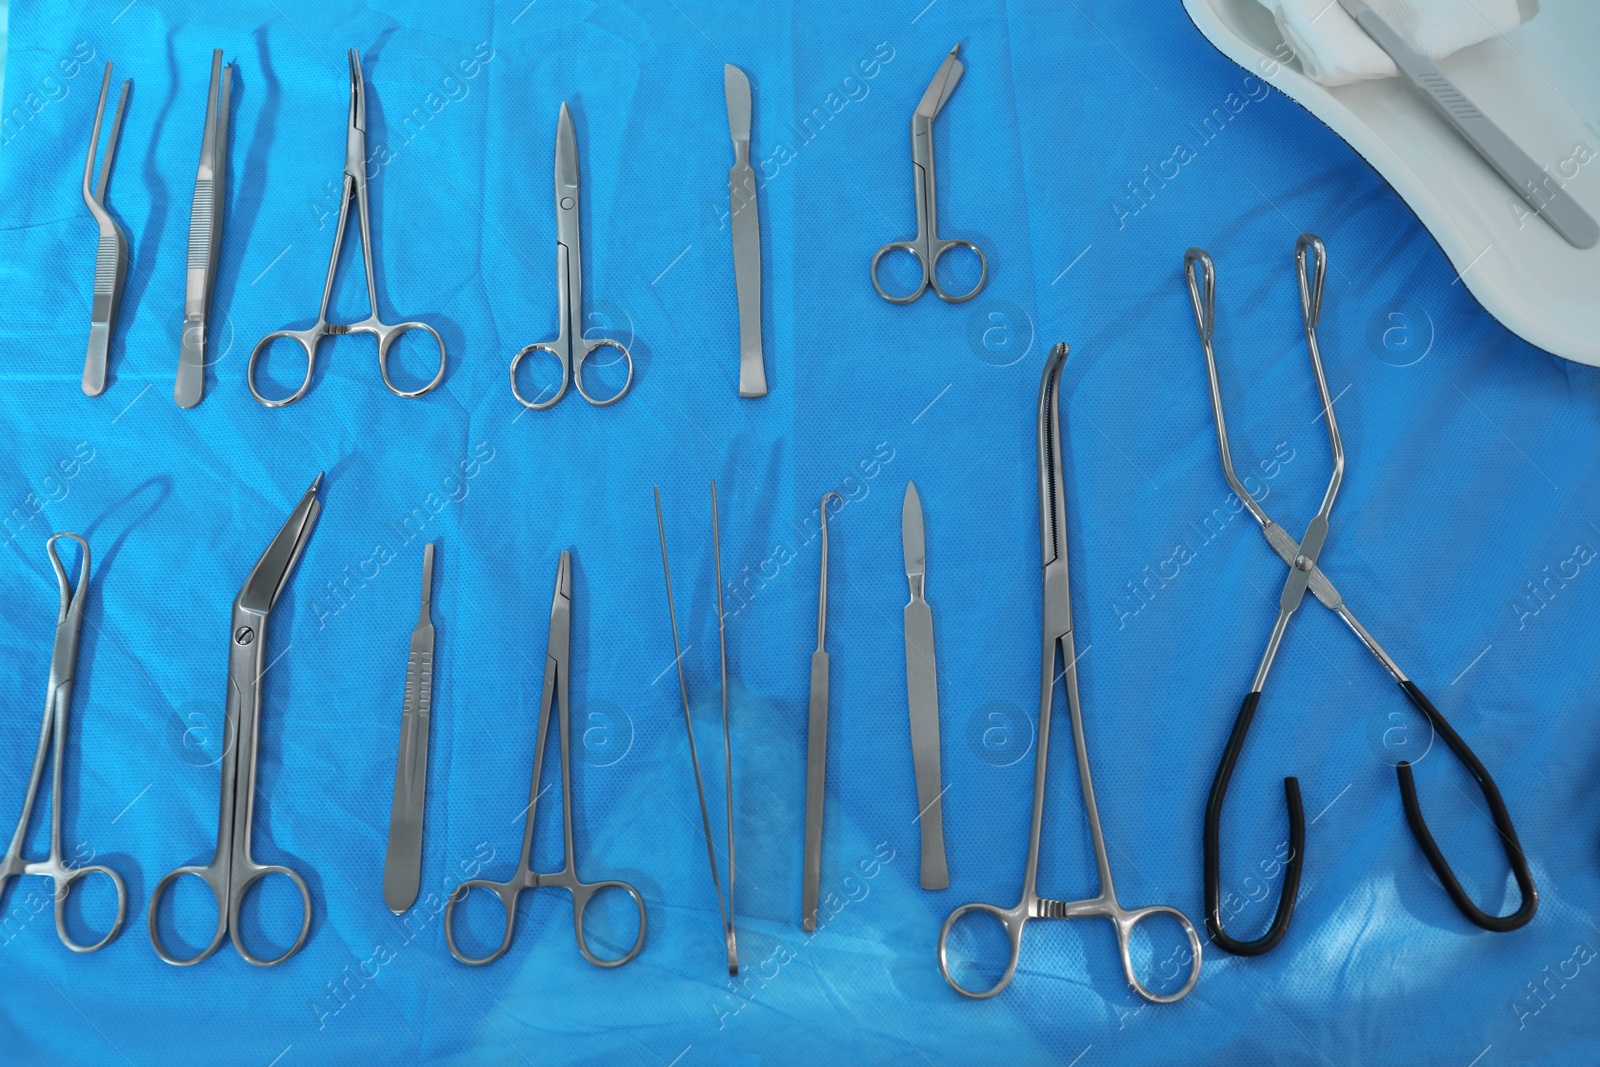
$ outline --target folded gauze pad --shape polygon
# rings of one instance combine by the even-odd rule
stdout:
[[[1272,13],[1277,26],[1307,76],[1326,86],[1339,86],[1362,80],[1394,76],[1399,72],[1390,58],[1360,27],[1336,0],[1259,0]],[[1414,48],[1437,60],[1461,49],[1516,28],[1538,13],[1538,0],[1367,0],[1368,5],[1397,31]]]

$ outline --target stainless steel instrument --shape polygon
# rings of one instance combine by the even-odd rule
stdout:
[[[932,611],[924,596],[926,576],[925,528],[921,500],[914,482],[908,482],[902,512],[903,553],[911,597],[904,609],[904,636],[908,705],[921,837],[921,862],[920,883],[923,889],[938,890],[949,887],[942,822],[942,793],[940,766],[940,727]]]
[[[383,883],[384,903],[396,914],[404,913],[416,900],[420,885],[435,641],[435,630],[430,614],[435,545],[430,543],[424,546],[419,617],[410,641],[403,701],[402,720]]]
[[[740,329],[740,363],[739,396],[758,399],[767,393],[762,346],[761,295],[761,256],[756,175],[750,163],[752,105],[750,82],[739,68],[729,64],[725,66],[725,94],[735,162],[729,173],[730,217]]]

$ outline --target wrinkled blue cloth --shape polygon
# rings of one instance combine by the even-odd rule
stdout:
[[[8,1064],[1028,1063],[1523,1064],[1592,1061],[1600,1034],[1600,825],[1593,620],[1600,600],[1600,373],[1532,350],[1479,309],[1404,203],[1327,128],[1211,49],[1174,3],[845,4],[272,2],[212,10],[166,0],[20,4],[12,13],[0,171],[0,503],[4,509],[0,818],[20,810],[47,669],[56,598],[42,542],[57,529],[87,535],[95,563],[67,756],[64,850],[118,868],[132,897],[122,937],[95,956],[72,956],[55,939],[47,882],[22,879],[4,900],[0,1056]],[[1073,344],[1062,392],[1068,527],[1086,735],[1119,897],[1202,915],[1201,813],[1217,759],[1266,638],[1285,569],[1227,493],[1181,263],[1189,244],[1216,256],[1219,360],[1238,467],[1271,514],[1298,536],[1323,493],[1331,458],[1303,342],[1291,249],[1302,229],[1320,233],[1331,254],[1320,339],[1349,462],[1322,564],[1361,620],[1466,738],[1499,781],[1539,884],[1538,917],[1520,932],[1491,935],[1459,916],[1406,829],[1393,764],[1412,758],[1431,827],[1475,901],[1504,913],[1517,898],[1477,788],[1342,622],[1308,597],[1284,643],[1228,800],[1222,874],[1235,934],[1261,931],[1280,888],[1284,775],[1299,776],[1310,826],[1298,912],[1282,947],[1250,960],[1209,949],[1194,993],[1175,1006],[1145,1005],[1125,987],[1107,921],[1032,923],[1014,984],[993,1001],[962,1000],[939,977],[934,941],[955,905],[1017,899],[1030,814],[1041,631],[1034,399],[1049,344]],[[324,514],[272,620],[255,805],[255,855],[305,873],[316,912],[305,949],[274,970],[250,968],[228,946],[190,970],[158,962],[146,935],[150,890],[173,866],[208,859],[214,841],[230,599],[301,493],[325,469]],[[474,970],[447,955],[439,910],[465,877],[509,877],[521,847],[557,555],[573,549],[572,789],[578,873],[636,883],[650,908],[643,954],[613,971],[578,956],[565,892],[524,894],[508,955]],[[257,406],[242,380],[254,339],[314,313],[336,218],[350,46],[363,52],[381,313],[434,323],[450,347],[449,375],[426,399],[401,401],[381,387],[370,337],[327,343],[308,399],[281,411]],[[581,165],[588,324],[631,344],[638,378],[625,401],[524,413],[507,389],[512,354],[556,333],[551,159],[561,101],[573,107]],[[970,304],[885,304],[868,283],[873,251],[914,231],[906,123],[942,57],[959,39],[967,72],[935,126],[942,229],[987,251],[989,286]],[[900,511],[908,478],[924,499],[939,668],[950,889],[923,892],[902,663]],[[189,206],[212,48],[236,64],[226,219],[206,401],[192,412],[173,406]],[[408,640],[427,541],[435,542],[438,647],[422,901],[400,919],[384,909],[381,882]],[[737,815],[739,980],[729,982],[676,687],[651,488],[659,484],[714,837],[725,861],[710,481],[719,493]],[[78,183],[104,60],[135,81],[108,201],[132,245],[107,394],[80,393],[95,240]],[[768,398],[737,399],[738,338],[726,194],[725,61],[751,76],[761,200]],[[832,700],[821,930],[799,929],[806,701],[817,597],[817,502],[831,490],[846,502],[830,519]],[[1093,895],[1094,869],[1059,695],[1039,881],[1058,900]],[[292,941],[299,900],[282,880],[259,891],[245,925],[260,950]],[[160,918],[178,939],[204,943],[212,924],[202,893],[187,885]],[[587,923],[598,952],[631,937],[626,903],[598,897]],[[537,805],[536,865],[560,866],[560,789]],[[332,303],[345,322],[367,307],[354,232]],[[110,893],[90,883],[68,915],[82,937],[109,921]],[[492,947],[500,923],[479,893],[461,915],[472,949]],[[1170,973],[1175,926],[1135,937],[1141,967]],[[425,381],[423,349],[406,348],[396,375]],[[272,353],[271,380],[292,387],[289,353]]]

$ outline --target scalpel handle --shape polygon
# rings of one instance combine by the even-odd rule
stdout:
[[[428,617],[434,545],[430,544],[424,548],[423,588],[423,616],[412,636],[407,667],[400,738],[383,883],[384,902],[395,915],[407,911],[416,900],[420,885],[435,637],[434,627]]]
[[[829,672],[829,656],[819,648],[812,656],[808,732],[802,899],[802,927],[807,933],[816,931],[819,898],[826,769]]]
[[[1565,190],[1456,87],[1431,58],[1411,48],[1401,36],[1379,15],[1363,7],[1355,21],[1388,53],[1399,69],[1426,94],[1445,118],[1536,213],[1543,217],[1567,243],[1584,250],[1600,242],[1600,225]]]
[[[919,597],[907,604],[904,610],[905,652],[909,715],[921,838],[921,861],[920,884],[926,890],[942,890],[949,886],[942,821],[942,794],[940,763],[940,729],[931,609],[926,601]]]
[[[767,394],[762,344],[761,297],[761,272],[762,266],[755,172],[746,159],[742,159],[729,173],[730,214],[740,332],[740,362],[739,395],[744,398],[759,398]]]

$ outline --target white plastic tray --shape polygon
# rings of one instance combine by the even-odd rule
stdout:
[[[1200,32],[1228,57],[1297,100],[1358,150],[1398,192],[1437,240],[1470,292],[1506,327],[1538,347],[1575,361],[1600,367],[1600,246],[1585,251],[1572,248],[1541,220],[1526,213],[1525,204],[1439,116],[1421,93],[1399,77],[1328,89],[1303,76],[1269,14],[1256,0],[1183,0],[1188,13]],[[1568,180],[1566,188],[1591,214],[1600,219],[1600,3],[1595,0],[1541,0],[1541,13],[1517,31],[1464,50],[1439,62],[1442,69],[1484,113],[1503,127],[1531,157]]]

